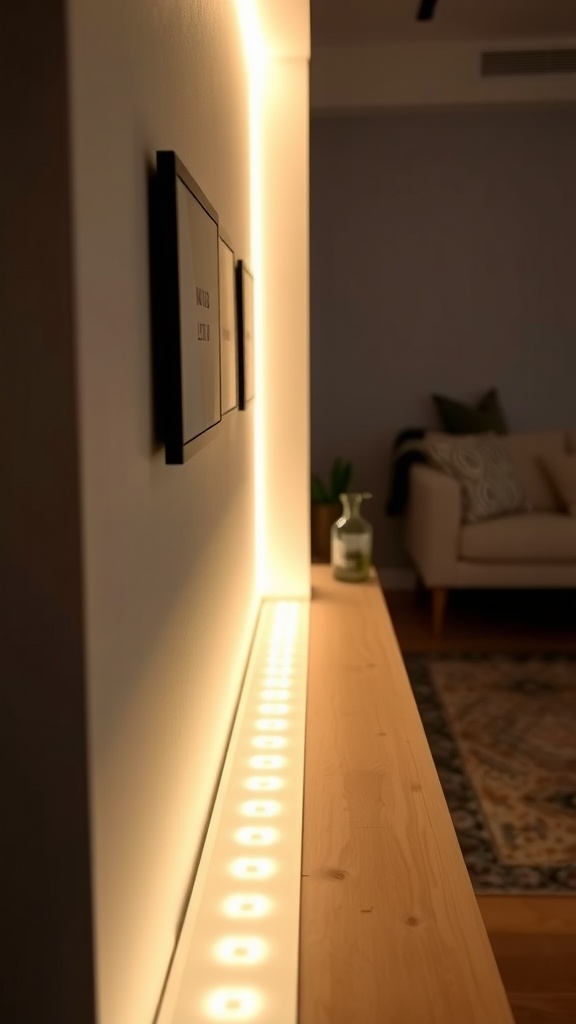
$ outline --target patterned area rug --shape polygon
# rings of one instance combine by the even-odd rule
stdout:
[[[431,750],[474,889],[480,893],[576,893],[576,656],[452,655],[405,655],[406,667]]]

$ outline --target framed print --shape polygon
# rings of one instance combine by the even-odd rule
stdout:
[[[254,326],[253,322],[254,300],[254,281],[253,277],[244,260],[239,260],[236,269],[236,283],[238,318],[238,366],[239,388],[239,409],[244,409],[254,397]]]
[[[162,424],[167,464],[183,464],[194,452],[193,441],[221,420],[219,262],[219,238],[218,215],[192,177],[173,151],[157,152],[156,211],[156,243],[160,249],[154,262],[158,269],[156,327],[162,379]]]
[[[219,241],[220,303],[220,347],[221,369],[221,407],[223,415],[237,407],[238,403],[237,343],[236,320],[235,281],[234,255],[231,244],[226,236],[221,231]]]

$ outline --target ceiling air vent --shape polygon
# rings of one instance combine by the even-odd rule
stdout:
[[[531,50],[491,51],[481,52],[481,77],[526,76],[552,74],[565,74],[576,73],[576,49],[565,49],[543,50]]]

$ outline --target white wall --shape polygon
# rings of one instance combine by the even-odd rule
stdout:
[[[392,438],[406,426],[438,426],[430,396],[435,390],[471,402],[492,385],[498,387],[512,430],[576,427],[573,382],[576,378],[576,306],[574,302],[576,197],[576,107],[413,111],[313,118],[311,134],[312,459],[315,470],[324,474],[335,454],[353,458],[356,486],[374,491],[374,500],[365,508],[375,527],[375,555],[378,565],[395,566],[403,562],[399,523],[384,516]]]
[[[248,83],[235,4],[203,0],[179,0],[161,5],[151,0],[69,0],[78,343],[86,578],[87,642],[99,1018],[101,1024],[151,1023],[173,948],[222,755],[256,614],[253,445],[254,411],[230,414],[217,436],[184,467],[168,467],[153,437],[148,262],[147,178],[158,149],[175,149],[217,210],[238,255],[250,259]]]

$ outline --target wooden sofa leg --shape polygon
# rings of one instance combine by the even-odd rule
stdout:
[[[432,622],[433,632],[435,636],[441,635],[445,615],[448,590],[443,587],[438,587],[432,589]]]
[[[416,601],[420,604],[424,604],[427,605],[429,601],[429,595],[430,591],[424,582],[421,576],[417,573],[416,575],[415,594]]]

